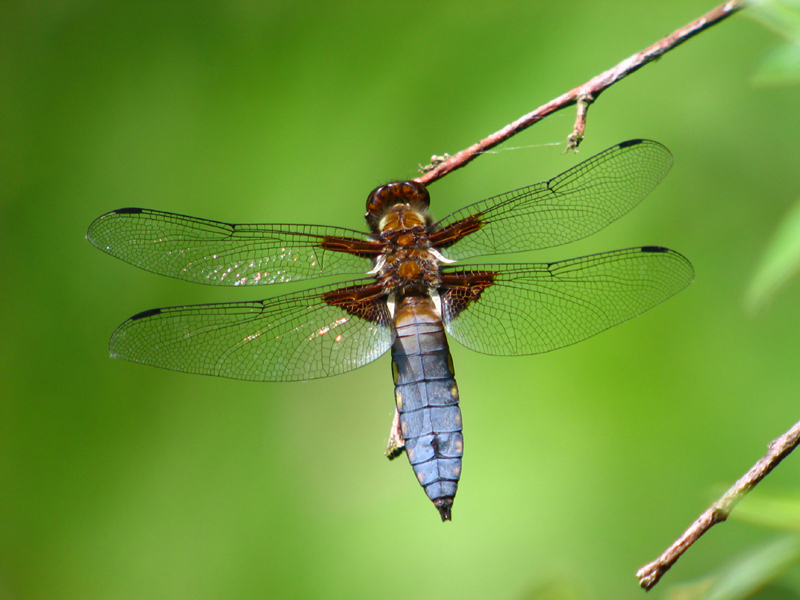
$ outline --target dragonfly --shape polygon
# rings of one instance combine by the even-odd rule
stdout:
[[[154,308],[132,316],[118,327],[110,339],[111,357],[182,372],[264,382],[292,382],[340,375],[371,363],[390,350],[395,392],[395,410],[386,455],[391,459],[405,453],[418,480],[444,521],[451,520],[453,502],[462,470],[463,440],[459,393],[446,333],[471,350],[498,357],[536,354],[571,345],[639,315],[685,288],[695,278],[692,264],[678,252],[659,246],[634,247],[555,262],[515,264],[463,264],[476,257],[543,249],[575,241],[595,233],[631,210],[665,177],[674,161],[668,149],[655,141],[636,139],[617,144],[551,179],[473,203],[436,222],[429,213],[430,195],[425,186],[415,181],[395,181],[377,188],[368,195],[366,217],[369,233],[332,226],[279,224],[234,224],[141,208],[122,208],[100,216],[89,226],[87,238],[97,249],[150,272],[196,283],[220,286],[268,285],[346,274],[361,274],[361,278],[260,300]]]

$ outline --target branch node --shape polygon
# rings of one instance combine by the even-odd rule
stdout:
[[[432,155],[430,159],[430,163],[426,165],[418,164],[418,171],[421,173],[427,173],[435,169],[436,167],[450,159],[451,159],[451,155],[448,153],[444,153],[444,155]]]
[[[723,506],[715,505],[717,506],[713,506],[711,520],[711,525],[726,521],[730,513],[730,509]]]
[[[567,139],[567,147],[562,154],[566,154],[573,150],[577,155],[578,151],[578,147],[584,138],[588,108],[594,100],[594,98],[591,93],[581,93],[576,100],[577,110],[576,121],[572,132]]]

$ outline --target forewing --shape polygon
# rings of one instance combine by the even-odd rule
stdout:
[[[641,247],[599,254],[552,263],[488,265],[444,269],[441,294],[446,331],[467,347],[486,354],[510,356],[545,352],[579,342],[642,313],[682,290],[694,279],[694,272],[691,263],[677,252],[659,247]]]
[[[381,252],[381,244],[356,231],[340,228],[306,225],[256,224],[230,224],[148,209],[128,208],[114,211],[101,216],[90,225],[87,238],[93,245],[109,254],[150,272],[199,283],[214,285],[246,285],[279,283],[339,274],[367,273],[372,267],[372,258]]]
[[[391,321],[380,286],[373,280],[361,280],[335,286],[326,286],[261,301],[210,304],[154,309],[136,315],[123,323],[112,336],[110,346],[112,356],[135,362],[188,373],[211,375],[253,381],[300,381],[336,375],[358,368],[378,358],[390,347],[393,337]]]
[[[550,180],[481,201],[453,213],[435,225],[430,241],[449,258],[457,260],[478,256],[540,249],[568,243],[595,233],[632,209],[666,176],[673,162],[672,156],[664,145],[648,140],[631,140],[612,147]]]

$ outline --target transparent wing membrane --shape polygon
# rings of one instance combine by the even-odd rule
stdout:
[[[87,238],[93,245],[109,254],[150,272],[203,284],[232,286],[279,283],[339,274],[364,274],[373,267],[370,257],[326,248],[336,242],[340,248],[356,248],[369,249],[373,242],[357,231],[332,227],[305,225],[247,224],[230,224],[148,209],[120,209],[99,217],[89,227]]]
[[[362,280],[289,294],[262,301],[207,304],[154,309],[138,314],[124,322],[114,333],[109,344],[112,356],[135,362],[177,371],[255,381],[300,381],[336,375],[361,367],[378,358],[390,347],[393,337],[391,321],[385,302],[377,300],[360,308],[365,318],[354,317],[347,308],[330,304],[329,295],[347,289],[371,289],[376,286],[373,280]]]
[[[632,209],[666,176],[673,162],[672,155],[662,144],[648,140],[631,140],[612,147],[547,181],[480,201],[455,212],[437,223],[433,239],[441,238],[444,243],[443,253],[449,258],[457,260],[478,256],[541,249],[576,241],[600,230]],[[460,236],[459,231],[469,231],[468,235]]]
[[[546,352],[579,342],[642,313],[672,296],[693,282],[694,270],[688,260],[677,252],[659,247],[644,247],[615,251],[552,263],[530,264],[493,264],[444,269],[443,314],[446,330],[466,347],[485,354],[511,356]],[[474,282],[469,286],[458,285],[467,280]],[[456,284],[448,288],[448,280]]]

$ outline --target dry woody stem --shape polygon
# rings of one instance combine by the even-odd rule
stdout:
[[[567,92],[523,116],[482,140],[442,161],[434,161],[416,181],[427,185],[464,166],[488,150],[504,142],[518,133],[553,113],[578,103],[578,112],[574,129],[568,138],[567,150],[576,149],[584,135],[588,106],[607,88],[701,32],[721,21],[745,6],[749,0],[732,0],[721,5],[645,49],[637,53],[581,85]]]
[[[717,501],[712,505],[659,557],[641,568],[637,573],[640,585],[646,590],[650,590],[675,563],[686,550],[715,524],[726,520],[734,506],[756,485],[787,456],[791,453],[800,441],[800,421],[788,431],[770,444],[768,453],[762,458]]]

